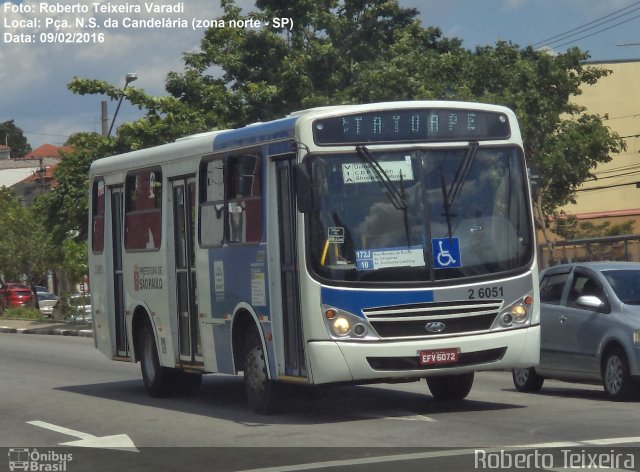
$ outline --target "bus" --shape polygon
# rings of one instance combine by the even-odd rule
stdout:
[[[114,361],[139,362],[145,387],[153,397],[198,389],[205,373],[242,374],[248,403],[257,412],[268,413],[276,408],[282,383],[324,384],[392,382],[424,379],[435,399],[463,399],[470,393],[475,372],[535,366],[539,359],[540,319],[534,231],[528,175],[517,118],[509,108],[493,105],[446,101],[408,101],[323,107],[296,112],[281,119],[190,136],[168,144],[95,160],[90,169],[89,259],[95,346]]]

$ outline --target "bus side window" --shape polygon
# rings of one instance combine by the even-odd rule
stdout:
[[[242,155],[229,158],[228,211],[229,242],[238,244],[249,243],[259,243],[262,235],[262,210],[261,163],[259,157],[252,155]]]
[[[104,223],[105,201],[105,189],[104,180],[100,179],[96,179],[93,183],[92,190],[92,233],[91,237],[92,243],[92,250],[94,254],[99,254],[103,252],[104,246]]]
[[[160,170],[154,169],[148,169],[127,175],[126,182],[125,219],[125,249],[130,250],[156,250],[160,248],[161,244],[162,190],[162,174]]]
[[[223,244],[224,236],[224,197],[225,193],[224,166],[222,159],[216,159],[203,163],[201,170],[200,227],[200,241],[203,246],[214,246],[218,247]]]

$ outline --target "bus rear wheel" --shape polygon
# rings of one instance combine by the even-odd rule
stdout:
[[[244,380],[245,390],[248,402],[251,407],[256,413],[267,414],[274,412],[276,405],[276,385],[268,376],[266,358],[260,338],[254,333],[247,338],[244,351]]]
[[[147,321],[144,325],[140,334],[139,341],[141,369],[143,379],[145,387],[152,397],[164,397],[170,395],[172,391],[172,369],[167,368],[160,365],[154,333],[151,326]]]
[[[461,400],[467,397],[472,387],[474,379],[474,372],[469,373],[439,376],[430,377],[426,379],[429,388],[433,396],[437,400],[447,400],[454,401]]]

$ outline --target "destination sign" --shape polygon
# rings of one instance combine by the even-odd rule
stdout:
[[[313,124],[314,142],[319,145],[331,145],[394,142],[425,142],[499,140],[509,138],[511,134],[508,117],[504,113],[475,110],[447,109],[439,108],[437,109],[399,109],[346,115],[315,120]]]

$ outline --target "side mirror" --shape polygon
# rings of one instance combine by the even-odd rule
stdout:
[[[592,295],[583,295],[576,300],[576,304],[580,307],[593,310],[598,310],[604,308],[605,304],[599,297]]]
[[[298,163],[294,168],[296,187],[296,197],[298,210],[303,213],[307,213],[313,210],[313,196],[312,181],[306,166],[307,165]]]

